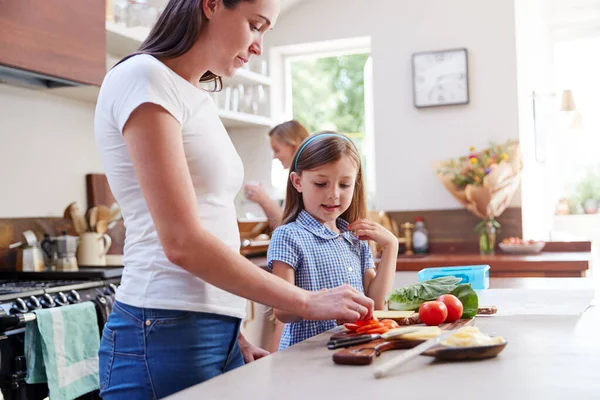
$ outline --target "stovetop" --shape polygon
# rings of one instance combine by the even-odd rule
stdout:
[[[48,289],[59,287],[70,287],[75,285],[79,285],[83,283],[88,283],[85,281],[67,280],[51,281],[24,281],[4,280],[0,280],[0,296],[15,294],[26,295],[31,295],[30,292],[40,292],[41,295]]]

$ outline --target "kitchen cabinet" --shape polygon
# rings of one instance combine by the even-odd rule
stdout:
[[[105,2],[101,0],[90,0],[84,1],[62,0],[43,1],[35,0],[2,0],[0,4],[0,65],[18,70],[32,72],[45,76],[53,77],[76,84],[100,85],[105,74],[106,39],[104,21]]]

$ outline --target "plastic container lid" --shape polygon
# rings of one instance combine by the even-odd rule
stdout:
[[[470,283],[472,288],[475,290],[481,290],[489,288],[489,275],[490,265],[472,265],[470,266],[452,266],[432,268],[425,268],[418,272],[418,276],[419,282],[445,276],[454,276],[462,279],[460,283]]]

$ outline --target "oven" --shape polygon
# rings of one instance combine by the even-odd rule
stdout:
[[[48,398],[48,388],[46,384],[29,385],[25,381],[27,365],[24,355],[25,325],[36,318],[32,311],[43,308],[60,307],[85,301],[92,301],[95,305],[99,330],[100,333],[111,311],[120,277],[120,271],[113,271],[109,275],[100,271],[96,274],[90,274],[89,270],[79,274],[62,272],[34,273],[0,272],[0,390],[5,400],[38,400]],[[100,399],[96,390],[79,398],[83,400]]]

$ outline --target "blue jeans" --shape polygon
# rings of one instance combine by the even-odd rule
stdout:
[[[237,318],[207,313],[172,310],[165,310],[133,307],[117,301],[103,330],[99,353],[100,396],[106,400],[125,399],[129,400],[162,398],[243,365],[244,361],[237,341],[241,320]]]

